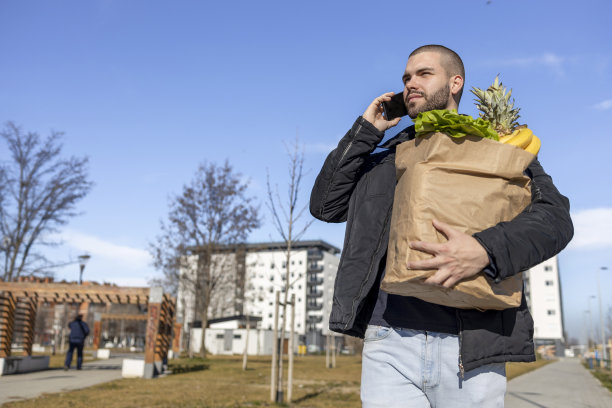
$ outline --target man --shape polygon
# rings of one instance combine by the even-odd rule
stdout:
[[[70,328],[69,343],[69,349],[66,355],[64,370],[70,369],[72,359],[74,350],[77,349],[77,370],[81,370],[83,359],[83,348],[85,339],[89,333],[88,325],[82,321],[82,314],[77,314],[75,318],[68,326]]]
[[[345,241],[335,285],[334,302],[330,318],[330,330],[364,338],[361,396],[364,407],[478,407],[503,406],[506,386],[505,361],[534,361],[533,324],[524,296],[520,307],[501,311],[484,311],[457,309],[433,304],[410,297],[390,295],[378,289],[384,273],[395,184],[395,149],[398,144],[414,138],[414,126],[409,127],[379,147],[383,150],[373,153],[384,136],[384,131],[398,124],[399,118],[388,122],[382,115],[381,102],[390,100],[393,93],[385,93],[373,101],[326,160],[312,191],[310,209],[314,217],[327,222],[347,222]],[[573,234],[568,200],[558,192],[536,158],[525,172],[532,180],[532,203],[511,222],[502,223],[470,236],[435,220],[432,225],[450,239],[445,244],[413,242],[410,247],[433,254],[431,259],[409,263],[408,268],[437,270],[425,283],[450,287],[459,281],[479,273],[486,273],[497,282],[550,258],[566,246]],[[418,48],[410,54],[403,78],[404,86],[403,95],[409,117],[414,118],[421,112],[437,109],[457,109],[462,93],[465,75],[462,61],[458,55],[446,47],[431,45]]]

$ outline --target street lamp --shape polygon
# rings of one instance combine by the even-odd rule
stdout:
[[[79,281],[79,285],[83,284],[82,283],[82,277],[84,269],[88,261],[91,257],[89,254],[85,254],[78,256],[80,269]]]
[[[595,299],[597,297],[593,295],[592,295],[588,297],[588,308],[589,318],[588,323],[589,327],[588,330],[587,347],[590,347],[590,341],[592,337],[593,332],[592,327],[592,321],[591,302],[590,304],[591,299]]]
[[[605,341],[603,321],[601,294],[600,275],[600,271],[604,271],[609,268],[602,266],[598,272],[598,290],[599,306],[600,328],[600,334],[602,345],[602,353],[604,364],[608,365],[607,364],[607,353]]]

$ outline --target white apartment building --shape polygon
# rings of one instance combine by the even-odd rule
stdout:
[[[284,242],[273,242],[237,245],[232,247],[225,247],[213,257],[217,270],[213,275],[222,277],[223,288],[212,294],[208,319],[250,315],[258,318],[258,329],[272,330],[274,326],[274,308],[276,293],[281,292],[280,301],[284,303],[284,288],[289,285],[288,302],[295,294],[295,329],[302,344],[323,346],[324,342],[323,336],[328,334],[328,321],[331,310],[334,283],[339,261],[339,249],[323,241],[318,240],[293,242],[289,265],[286,261],[287,249]],[[182,278],[177,299],[177,316],[182,317],[186,329],[197,326],[198,317],[194,316],[195,298],[192,285],[184,283]],[[190,267],[180,272],[184,276],[194,276],[197,255],[191,255],[190,260]],[[287,306],[286,331],[290,330],[291,307]],[[282,308],[279,308],[279,325],[281,324]]]
[[[558,266],[558,259],[556,256],[530,269],[523,274],[525,291],[527,302],[534,321],[534,339],[536,346],[547,345],[555,345],[558,353],[563,353],[564,336],[563,317],[561,293],[561,285]]]

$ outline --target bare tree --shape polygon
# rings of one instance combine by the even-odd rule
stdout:
[[[61,157],[62,145],[60,141],[62,133],[52,132],[46,139],[42,139],[37,133],[25,132],[13,123],[8,122],[0,135],[8,147],[9,156],[7,160],[0,162],[0,251],[3,269],[2,280],[11,281],[23,275],[50,274],[49,268],[53,267],[37,249],[42,246],[59,244],[49,240],[49,236],[54,233],[72,217],[76,215],[75,204],[87,195],[93,184],[88,179],[87,158]]]
[[[209,309],[214,298],[228,299],[217,294],[232,286],[230,280],[234,279],[237,266],[236,257],[227,255],[238,247],[238,243],[244,242],[251,231],[259,226],[258,208],[253,205],[253,199],[246,196],[248,183],[241,180],[241,176],[226,161],[222,167],[212,164],[201,164],[190,183],[184,186],[182,193],[170,199],[170,208],[167,221],[161,223],[161,232],[150,246],[150,251],[154,258],[154,265],[161,270],[163,276],[162,280],[170,285],[183,285],[183,289],[193,294],[194,309],[202,323],[202,332],[200,353],[204,358],[206,354],[204,341]],[[234,294],[225,294],[232,298]]]
[[[286,201],[281,198],[277,185],[272,188],[268,172],[267,187],[268,199],[266,204],[272,215],[275,228],[282,238],[286,245],[286,267],[284,271],[287,283],[284,287],[282,306],[282,317],[280,341],[284,343],[287,320],[287,307],[289,299],[289,288],[296,282],[290,282],[291,257],[292,243],[300,240],[315,219],[310,219],[299,226],[300,220],[304,214],[307,204],[298,209],[298,201],[303,172],[304,152],[299,143],[297,134],[292,146],[286,146],[289,160],[288,167],[289,178]],[[282,376],[283,368],[283,347],[280,346],[277,373],[278,377],[276,402],[282,402],[283,380]],[[289,354],[294,351],[288,350]]]

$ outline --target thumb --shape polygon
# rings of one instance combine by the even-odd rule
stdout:
[[[458,231],[454,229],[447,224],[435,219],[432,222],[433,226],[440,232],[442,233],[449,239],[454,236],[458,233]]]
[[[399,118],[396,118],[390,121],[389,122],[390,127],[394,127],[395,126],[400,122],[401,118],[402,117],[397,117]]]

